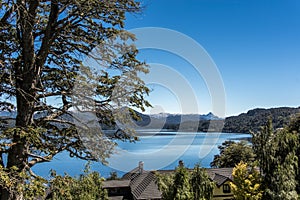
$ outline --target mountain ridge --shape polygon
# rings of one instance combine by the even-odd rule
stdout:
[[[281,128],[287,125],[293,117],[300,113],[300,107],[279,107],[275,108],[257,108],[249,110],[245,113],[240,114],[235,116],[226,117],[225,119],[220,118],[210,112],[204,115],[190,114],[174,114],[162,113],[155,115],[147,115],[136,112],[141,116],[142,120],[136,122],[138,126],[140,126],[143,128],[157,128],[170,129],[176,131],[180,130],[183,131],[213,132],[240,133],[247,133],[259,131],[261,127],[265,125],[269,118],[273,119],[272,120],[274,129]],[[198,126],[197,131],[195,128],[195,122],[198,122]],[[162,126],[162,121],[164,123]]]

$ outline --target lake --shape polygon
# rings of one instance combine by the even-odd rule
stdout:
[[[199,163],[203,167],[210,167],[210,163],[213,159],[215,154],[219,154],[218,145],[227,140],[235,140],[235,141],[251,139],[251,134],[219,133],[213,133],[169,132],[154,132],[149,131],[141,133],[139,137],[140,141],[133,143],[117,141],[118,145],[116,149],[116,153],[111,156],[108,160],[109,164],[105,166],[99,163],[92,163],[92,169],[100,172],[103,177],[108,177],[111,171],[116,171],[120,177],[125,173],[138,166],[138,161],[143,161],[145,170],[168,169],[174,169],[178,164],[178,160],[183,160],[186,167],[192,168],[195,164]],[[72,176],[76,176],[82,173],[84,167],[86,162],[79,159],[69,157],[67,153],[58,154],[50,163],[44,163],[36,165],[33,169],[36,173],[44,177],[49,178],[50,170],[53,169],[57,171],[57,173],[62,174],[65,172]]]

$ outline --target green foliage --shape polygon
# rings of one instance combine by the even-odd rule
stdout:
[[[7,187],[14,185],[6,184],[6,175],[11,180],[16,180],[18,186],[27,180],[20,173],[25,173],[31,176],[36,187],[40,187],[34,182],[39,180],[29,173],[31,168],[38,163],[49,162],[57,154],[64,151],[80,159],[104,162],[113,150],[115,144],[105,138],[99,127],[104,124],[111,126],[116,126],[116,118],[124,118],[118,109],[126,106],[143,110],[151,104],[143,97],[150,92],[144,82],[139,78],[138,73],[148,73],[148,66],[137,58],[138,51],[133,43],[135,36],[123,29],[126,13],[138,13],[142,10],[140,2],[133,0],[120,0],[106,1],[94,0],[84,1],[80,0],[58,1],[53,0],[37,1],[15,1],[5,0],[1,2],[0,15],[0,110],[12,113],[13,118],[0,117],[0,164],[4,172],[9,171],[12,167],[16,167],[18,173],[7,173],[3,178],[1,186],[1,199],[19,199],[25,197],[21,190],[12,195],[12,191],[17,190]],[[115,127],[120,130],[117,138],[131,141],[136,139],[133,131],[127,129],[126,120],[123,127]],[[96,119],[92,120],[84,114],[91,113]],[[31,187],[25,190],[35,190]],[[90,62],[84,60],[89,58]]]
[[[230,182],[230,186],[236,200],[258,200],[262,199],[263,192],[261,188],[261,178],[259,172],[253,167],[249,167],[247,163],[240,162],[233,170],[232,177],[233,175],[233,182]]]
[[[227,167],[233,167],[242,161],[250,163],[254,161],[255,159],[255,154],[254,154],[251,146],[246,143],[248,142],[244,141],[237,142],[231,141],[225,141],[219,146],[218,147],[220,151],[220,154],[214,156],[214,160],[210,163],[211,167],[220,167],[218,168]]]
[[[184,166],[180,166],[175,170],[175,174],[173,180],[172,196],[177,200],[187,200],[191,199],[192,195],[190,189],[189,177],[189,173],[185,167]]]
[[[173,198],[173,190],[170,188],[173,188],[173,179],[174,175],[166,175],[156,174],[157,178],[157,184],[159,189],[162,193],[162,199],[168,200]]]
[[[215,185],[209,178],[208,174],[206,173],[205,169],[201,168],[200,165],[196,165],[191,175],[190,181],[192,194],[194,200],[207,200],[212,199],[213,193],[213,192]]]
[[[176,168],[175,173],[174,175],[168,176],[158,176],[158,183],[157,183],[159,188],[162,192],[162,199],[169,200],[188,200],[192,198],[192,194],[190,188],[189,177],[189,173],[185,167],[184,166],[180,166]]]
[[[0,165],[0,187],[5,188],[10,191],[10,195],[9,198],[14,198],[18,193],[22,193],[24,199],[33,200],[37,198],[38,197],[44,197],[46,189],[47,180],[41,177],[31,174],[27,174],[29,173],[25,171],[21,172],[20,173],[16,167],[11,167],[10,169],[4,168]],[[25,181],[20,183],[19,179],[15,178],[10,178],[12,177],[20,177]]]
[[[70,200],[72,199],[71,188],[75,181],[74,178],[71,177],[66,174],[67,175],[63,176],[57,175],[55,171],[52,171],[51,175],[53,178],[50,182],[50,198],[48,199],[52,199],[63,200],[63,199]]]
[[[116,180],[120,179],[118,176],[116,171],[112,171],[111,173],[110,171],[110,175],[107,179],[106,177],[106,180]]]
[[[272,123],[270,119],[267,126],[262,128],[262,131],[253,134],[253,148],[255,152],[258,156],[260,169],[263,174],[263,181],[265,189],[264,198],[273,200],[286,199],[297,199],[296,185],[297,183],[296,179],[296,175],[298,170],[298,158],[296,154],[297,150],[299,147],[299,134],[295,132],[291,132],[288,128],[286,128],[273,132]]]
[[[159,188],[162,193],[162,199],[169,200],[208,200],[212,198],[213,191],[214,187],[214,182],[210,181],[208,176],[204,169],[200,168],[197,164],[191,174],[183,165],[177,167],[174,174],[168,175],[162,175],[158,174],[158,179],[157,183]]]
[[[106,190],[102,189],[104,179],[100,177],[99,172],[90,172],[89,165],[87,165],[84,173],[77,178],[73,178],[67,175],[63,176],[57,175],[53,170],[52,175],[52,179],[50,183],[50,196],[46,199],[61,200],[97,200],[99,199],[104,200],[108,199]]]
[[[300,114],[299,114],[294,118],[293,118],[291,122],[287,128],[287,131],[294,134],[298,135],[298,146],[296,151],[296,155],[298,159],[298,169],[300,165]],[[299,168],[296,172],[297,189],[298,194],[300,194],[300,172]]]

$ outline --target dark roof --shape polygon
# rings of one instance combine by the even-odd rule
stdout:
[[[112,196],[107,198],[110,200],[123,200],[124,196]]]
[[[206,171],[209,176],[209,178],[215,182],[217,182],[216,183],[218,187],[228,180],[232,180],[232,172],[233,168],[206,168]],[[170,174],[174,173],[175,170],[158,170],[157,172],[161,174]],[[188,169],[190,172],[194,169]]]
[[[154,199],[161,198],[161,192],[160,192],[156,183],[157,178],[154,172],[144,171],[143,173],[139,174],[133,178],[130,185],[132,193],[134,197],[134,199]]]
[[[130,184],[131,192],[134,198],[134,199],[138,200],[147,199],[161,199],[161,192],[160,192],[156,183],[157,178],[156,177],[155,172],[151,171],[147,171],[143,170],[141,174],[140,171],[138,167],[123,175],[122,179],[126,179],[130,180]]]
[[[107,188],[122,187],[129,187],[130,183],[130,180],[106,180],[108,181],[104,181],[103,186],[103,188]]]
[[[206,170],[209,175],[212,174],[217,174],[230,178],[228,179],[232,179],[232,174],[233,168],[206,168]]]
[[[123,175],[122,179],[129,180],[133,179],[133,178],[139,174],[139,167],[137,167],[127,173]]]
[[[229,178],[219,174],[215,174],[214,178],[212,179],[216,184],[219,188],[222,184],[228,180],[231,180]]]
[[[225,182],[229,180],[231,181],[232,179],[232,172],[233,168],[207,168],[206,170],[211,180],[213,180],[217,185],[219,187]]]

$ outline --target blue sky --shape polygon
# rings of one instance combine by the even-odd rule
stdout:
[[[261,107],[266,108],[284,106],[300,107],[300,1],[296,0],[177,0],[146,0],[142,2],[145,6],[143,13],[138,15],[128,15],[126,29],[146,27],[159,27],[171,29],[182,33],[194,39],[207,51],[215,63],[223,80],[226,97],[226,116],[239,114],[253,108]],[[206,113],[213,110],[210,95],[204,80],[196,75],[188,62],[167,52],[150,50],[142,50],[140,58],[149,63],[158,63],[169,66],[185,76],[194,89],[199,108],[192,112],[191,109],[183,110],[179,107],[181,99],[176,99],[176,95],[166,87],[155,85],[148,85],[153,90],[148,99],[155,107],[147,112],[153,113],[157,112],[184,113]]]

